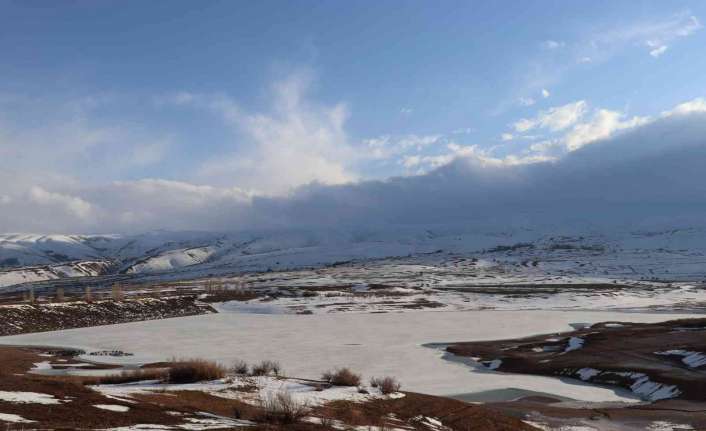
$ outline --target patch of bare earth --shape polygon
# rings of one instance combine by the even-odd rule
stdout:
[[[50,404],[31,402],[14,402],[0,399],[0,413],[16,415],[33,422],[23,425],[25,429],[47,429],[66,430],[121,427],[142,423],[155,424],[175,424],[181,422],[166,413],[159,406],[147,404],[127,404],[105,397],[83,385],[92,380],[73,377],[56,377],[26,374],[36,363],[49,360],[53,361],[63,358],[40,356],[37,351],[27,349],[0,347],[0,390],[4,393],[32,393],[51,397],[57,402]],[[129,414],[99,409],[94,405],[123,405],[129,408]]]
[[[653,401],[670,398],[677,398],[695,401],[706,401],[706,318],[668,321],[652,324],[643,324],[624,322],[607,322],[571,332],[508,340],[460,343],[451,344],[446,350],[457,355],[476,358],[500,371],[519,373],[569,377],[586,382],[618,386],[628,389],[647,400]]]
[[[651,429],[676,430],[706,430],[706,403],[683,400],[668,400],[647,404],[620,406],[604,406],[598,404],[584,403],[582,408],[556,400],[537,397],[529,397],[518,400],[505,402],[487,403],[488,407],[495,409],[507,415],[523,419],[559,430],[574,427],[579,429],[614,430],[646,430]],[[651,428],[656,423],[671,424],[660,428]]]
[[[470,404],[460,401],[446,398],[414,393],[405,392],[405,396],[400,398],[381,399],[360,403],[356,403],[348,401],[335,401],[319,409],[319,414],[339,419],[347,424],[359,426],[375,426],[384,428],[407,427],[417,430],[427,430],[432,429],[429,424],[439,423],[447,429],[461,431],[513,431],[536,430],[536,428],[525,423],[521,420],[504,414],[495,409]]]
[[[239,429],[228,422],[245,424],[249,430],[289,430],[300,431],[337,429],[341,426],[373,425],[393,427],[402,425],[406,429],[429,430],[428,424],[443,423],[444,429],[463,431],[474,430],[531,430],[535,429],[519,420],[490,409],[454,400],[412,393],[391,397],[371,399],[363,402],[341,401],[320,405],[307,406],[305,415],[292,422],[283,421],[262,405],[244,402],[231,396],[224,397],[198,390],[169,390],[167,385],[161,390],[130,393],[129,397],[111,397],[95,391],[90,386],[101,382],[102,378],[90,377],[50,376],[27,373],[38,363],[62,363],[72,361],[71,352],[56,351],[50,352],[35,348],[0,347],[0,393],[18,395],[31,393],[42,399],[50,399],[50,403],[13,401],[6,396],[0,398],[0,413],[22,418],[25,423],[7,426],[20,426],[26,429],[48,429],[63,430],[86,429],[107,429],[140,425],[159,425],[176,429],[182,426],[199,426],[199,421],[216,421],[207,429]],[[235,389],[250,394],[258,388],[246,385]],[[163,365],[191,364],[192,368],[202,370],[203,366],[192,366],[197,361],[172,363]],[[147,373],[158,369],[146,367]],[[0,416],[0,428],[4,422]]]

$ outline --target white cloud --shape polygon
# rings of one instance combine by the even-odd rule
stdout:
[[[523,97],[522,97],[518,99],[518,103],[523,106],[531,106],[535,104],[536,102],[533,98]]]
[[[169,149],[170,142],[166,140],[157,140],[154,142],[148,143],[134,147],[131,152],[132,152],[129,162],[134,165],[141,166],[152,165],[160,162],[165,158]]]
[[[514,124],[515,130],[521,132],[535,128],[546,128],[553,132],[562,132],[548,139],[530,145],[529,149],[532,153],[549,157],[556,157],[567,152],[575,151],[587,144],[611,137],[617,132],[643,125],[650,121],[649,117],[640,117],[636,116],[629,118],[622,112],[603,109],[596,109],[590,110],[584,100],[560,107],[540,112],[535,118],[520,120]],[[699,105],[698,101],[687,106],[698,109]],[[592,111],[591,117],[586,118],[588,111]],[[529,137],[525,135],[516,138],[520,139]],[[686,107],[681,109],[690,109]]]
[[[398,227],[460,222],[467,226],[470,219],[474,230],[490,225],[505,230],[509,226],[534,229],[545,226],[557,229],[589,226],[596,231],[603,227],[633,229],[643,224],[651,225],[654,215],[669,218],[671,225],[681,218],[704,224],[706,183],[693,180],[701,176],[706,159],[706,145],[703,140],[706,130],[706,113],[692,113],[685,116],[665,117],[633,127],[556,158],[533,155],[496,158],[475,146],[449,145],[448,153],[423,160],[414,159],[413,165],[436,164],[437,168],[423,175],[304,190],[292,204],[281,199],[276,207],[284,219],[296,218],[320,221],[325,217],[327,227],[387,225]]]
[[[513,140],[514,137],[513,134],[509,133],[502,133],[501,136],[501,140],[504,141],[509,141]]]
[[[600,32],[591,42],[596,51],[604,51],[637,44],[646,47],[651,56],[658,57],[666,52],[671,44],[677,40],[691,35],[702,28],[699,19],[688,11],[684,11],[670,17],[636,23],[622,28]]]
[[[541,111],[536,117],[527,119],[522,119],[514,123],[513,127],[518,132],[525,132],[537,128],[549,129],[551,131],[559,131],[571,126],[577,122],[583,115],[586,109],[586,101],[578,101],[561,106],[551,108],[545,111]]]
[[[312,82],[311,74],[300,73],[291,75],[273,86],[272,106],[269,112],[256,113],[247,111],[239,107],[236,102],[224,96],[192,95],[179,95],[177,99],[188,105],[208,109],[219,114],[241,138],[231,153],[217,156],[198,167],[197,179],[223,185],[236,185],[241,188],[261,193],[276,194],[285,193],[301,185],[313,182],[328,184],[338,184],[353,181],[356,177],[352,167],[358,156],[349,142],[344,126],[349,114],[346,105],[341,103],[331,106],[320,105],[307,99],[307,95]]]
[[[404,115],[408,115],[412,113],[413,111],[413,109],[409,107],[404,107],[400,109],[400,113]]]
[[[625,115],[619,112],[601,109],[596,112],[590,120],[576,124],[563,138],[563,143],[569,151],[574,151],[582,147],[587,144],[609,137],[621,130],[633,128],[645,124],[649,119],[645,117],[634,117],[624,120]]]
[[[393,158],[402,155],[406,155],[410,152],[419,152],[430,146],[441,143],[445,138],[441,134],[421,135],[410,134],[401,136],[394,137],[390,135],[385,135],[375,138],[365,139],[363,143],[369,151],[361,157],[377,160],[381,160]]]
[[[550,97],[550,92],[546,89],[543,88],[541,91],[542,96],[543,98],[547,98]]]
[[[79,197],[48,191],[38,186],[32,186],[29,191],[28,197],[31,202],[38,204],[42,207],[44,212],[51,214],[53,209],[57,208],[66,212],[80,219],[88,219],[92,214],[92,207],[90,203],[84,200]]]
[[[445,146],[445,151],[430,155],[418,155],[408,156],[403,159],[402,164],[409,169],[414,169],[414,173],[418,175],[422,175],[450,164],[459,159],[471,159],[480,166],[511,166],[536,163],[551,160],[552,157],[541,154],[511,154],[501,157],[497,157],[492,154],[492,150],[484,149],[477,145],[461,145],[452,141]]]
[[[551,40],[547,40],[541,43],[541,47],[548,50],[553,50],[565,47],[566,43],[562,41]]]
[[[119,102],[108,98],[83,98],[58,101],[17,97],[0,98],[0,170],[69,174],[81,178],[97,175],[104,177],[109,175],[114,176],[130,170],[158,164],[164,160],[172,144],[172,139],[164,133],[145,130],[132,122],[115,118],[110,121],[99,121],[101,109],[119,106]]]
[[[667,51],[668,47],[663,45],[662,46],[654,47],[654,48],[650,50],[649,54],[654,57],[657,58],[659,57]]]
[[[697,112],[706,112],[706,99],[702,98],[695,98],[695,99],[678,105],[671,110],[663,112],[661,116],[684,115]]]
[[[448,142],[442,152],[432,155],[408,155],[407,165],[423,175],[327,186],[320,184],[302,186],[286,196],[263,197],[235,188],[153,179],[96,184],[83,182],[54,184],[47,180],[42,184],[26,185],[12,191],[2,191],[0,225],[4,231],[74,232],[132,232],[153,229],[173,229],[238,230],[265,227],[310,228],[416,223],[438,223],[473,220],[474,227],[484,222],[506,227],[519,217],[529,223],[553,223],[563,218],[574,221],[583,218],[592,225],[599,222],[615,223],[622,218],[632,226],[648,215],[658,213],[672,218],[683,214],[679,211],[694,211],[695,219],[704,220],[706,183],[693,180],[701,177],[706,160],[706,100],[696,99],[680,105],[651,121],[606,110],[596,110],[574,125],[562,136],[534,144],[536,152],[511,154],[500,157],[481,147]],[[566,146],[569,141],[574,143],[574,150],[555,156],[540,153],[555,145]],[[13,179],[0,171],[2,184]]]
[[[421,156],[417,155],[413,155],[411,156],[405,156],[402,161],[402,163],[404,167],[409,169],[414,168],[420,165],[421,161]]]

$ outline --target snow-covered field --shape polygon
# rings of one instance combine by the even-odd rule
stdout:
[[[365,262],[380,258],[414,256],[438,252],[445,254],[506,262],[510,266],[533,268],[547,274],[636,280],[703,281],[706,262],[706,229],[691,227],[647,230],[643,229],[594,232],[589,229],[561,229],[483,228],[470,225],[444,225],[401,228],[227,233],[187,232],[155,232],[132,236],[106,235],[56,235],[0,234],[0,289],[27,282],[69,277],[87,277],[108,273],[152,280],[192,279],[206,276],[320,267],[344,261]],[[99,266],[89,272],[87,263]]]
[[[199,357],[229,364],[238,359],[254,362],[269,359],[280,361],[287,375],[303,378],[318,378],[322,372],[336,366],[346,366],[363,373],[365,377],[387,375],[396,376],[407,390],[437,395],[453,396],[512,388],[553,394],[558,396],[587,401],[635,401],[634,397],[625,392],[544,377],[496,373],[441,359],[442,351],[423,346],[428,343],[501,339],[571,330],[570,324],[609,321],[653,322],[684,317],[690,315],[567,311],[485,311],[439,312],[420,311],[411,313],[361,314],[356,313],[301,315],[269,315],[234,313],[198,316],[33,334],[0,338],[0,344],[59,346],[80,348],[87,351],[116,349],[134,353],[135,357],[105,358],[112,363],[143,363],[164,361],[174,357],[183,358]]]
[[[490,257],[474,258],[442,254],[419,256],[350,263],[323,268],[248,274],[218,279],[228,286],[269,293],[268,297],[241,303],[228,303],[215,307],[222,311],[231,311],[268,313],[305,312],[310,313],[395,311],[425,308],[434,308],[445,311],[482,310],[486,309],[505,310],[569,310],[692,311],[706,309],[706,290],[700,282],[662,282],[585,275],[571,271],[552,271],[548,264],[527,265],[507,260],[503,261]]]

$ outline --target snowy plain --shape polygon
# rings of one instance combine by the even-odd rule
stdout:
[[[542,392],[583,401],[638,401],[626,391],[615,390],[547,377],[518,375],[477,370],[464,364],[443,360],[441,351],[423,346],[430,343],[490,340],[559,332],[572,330],[571,324],[609,321],[654,322],[694,316],[682,314],[567,311],[493,311],[452,312],[427,311],[394,313],[348,313],[311,315],[224,313],[14,336],[0,338],[0,344],[74,347],[88,351],[117,349],[135,354],[129,357],[104,359],[112,363],[132,364],[164,361],[173,358],[201,358],[219,361],[228,366],[238,358],[252,363],[267,359],[280,361],[287,375],[300,378],[318,378],[322,372],[334,367],[347,366],[364,374],[364,378],[389,375],[398,377],[405,390],[445,396],[457,396],[509,389]]]

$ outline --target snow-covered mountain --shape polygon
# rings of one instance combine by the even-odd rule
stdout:
[[[620,275],[641,278],[661,278],[704,279],[706,275],[706,228],[690,228],[601,233],[591,232],[564,232],[561,236],[530,229],[477,230],[469,226],[442,226],[387,229],[367,229],[226,233],[157,231],[133,236],[111,235],[45,235],[11,234],[0,235],[0,288],[23,283],[69,277],[99,276],[108,274],[149,275],[161,274],[187,278],[205,275],[314,267],[346,261],[402,256],[440,251],[461,254],[480,254],[503,260],[522,262],[542,262],[547,268],[578,267],[587,273]]]

